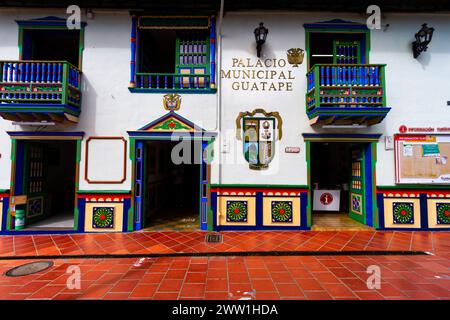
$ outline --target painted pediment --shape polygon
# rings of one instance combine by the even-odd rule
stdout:
[[[185,118],[175,112],[171,111],[159,118],[151,122],[143,127],[139,129],[139,131],[154,132],[201,132],[205,130],[196,125],[192,122]]]

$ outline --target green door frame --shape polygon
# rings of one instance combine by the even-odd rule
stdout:
[[[78,206],[78,200],[77,195],[79,188],[79,172],[81,157],[81,142],[85,132],[36,132],[18,131],[16,132],[7,132],[11,138],[11,170],[10,193],[11,198],[18,194],[19,190],[23,190],[25,183],[25,176],[24,176],[26,164],[24,160],[25,155],[23,145],[24,144],[20,142],[33,141],[58,140],[76,140],[75,179],[74,202],[74,231],[82,231],[79,227],[84,228],[84,226],[79,226],[78,215],[79,217]],[[12,232],[11,225],[13,212],[8,208],[7,217],[7,230]],[[19,147],[19,143],[22,144],[21,148]]]
[[[307,225],[309,229],[312,225],[312,198],[311,175],[311,143],[314,142],[354,142],[364,143],[366,146],[364,154],[365,160],[364,171],[365,169],[365,185],[366,189],[365,196],[365,205],[364,224],[377,228],[378,228],[378,212],[376,204],[376,184],[375,180],[376,172],[376,146],[381,134],[316,134],[304,133],[303,135],[306,146],[305,145],[306,152],[307,174],[308,194],[307,217]]]
[[[151,141],[173,141],[174,132],[167,133],[165,132],[153,132],[137,131],[135,132],[128,132],[130,136],[130,159],[132,162],[132,173],[131,204],[128,212],[127,231],[135,231],[143,228],[143,218],[144,214],[143,209],[143,202],[138,204],[136,200],[136,147],[140,142]],[[210,220],[208,216],[210,212],[209,207],[210,209],[210,164],[206,165],[203,160],[200,166],[200,182],[199,180],[200,196],[199,203],[200,227],[202,227],[202,202],[202,193],[205,193],[203,198],[207,198],[206,209],[206,219],[205,223],[208,230],[212,230],[212,225],[210,225]],[[179,138],[192,141],[202,141],[202,155],[205,149],[210,150],[214,141],[214,135],[206,134],[203,132],[180,132]],[[207,180],[202,182],[203,169],[204,165],[208,167],[206,176]],[[143,187],[141,187],[140,196],[144,194]],[[202,191],[204,183],[206,188],[206,189]],[[142,156],[145,157],[145,151],[141,151],[143,152]],[[211,157],[207,161],[210,163]],[[143,176],[145,169],[141,173]],[[140,205],[140,210],[138,210],[138,205]],[[137,214],[141,216],[136,216]]]

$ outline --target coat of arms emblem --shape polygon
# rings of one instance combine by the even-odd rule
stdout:
[[[289,63],[294,67],[298,67],[299,64],[302,64],[304,57],[304,50],[299,48],[292,48],[287,51],[287,58]]]
[[[181,103],[181,96],[178,94],[171,93],[163,96],[163,104],[165,109],[171,111],[176,111],[180,109]]]
[[[282,135],[282,120],[278,112],[272,112],[268,113],[262,109],[256,109],[252,112],[241,112],[236,119],[237,131],[237,139],[243,140],[243,150],[245,159],[249,164],[249,168],[256,170],[267,169],[269,164],[274,157],[275,141],[281,139]]]

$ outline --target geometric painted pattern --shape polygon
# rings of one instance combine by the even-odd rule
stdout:
[[[436,203],[437,221],[438,224],[450,224],[450,203]]]
[[[396,224],[414,224],[414,205],[413,203],[395,202],[393,204],[393,223]]]
[[[166,131],[179,130],[188,130],[193,129],[186,126],[175,118],[170,118],[166,120],[153,128],[153,130],[162,130]]]
[[[26,216],[29,217],[33,217],[38,216],[43,214],[43,197],[37,197],[33,198],[29,198],[27,202],[27,209]]]
[[[95,228],[107,229],[114,228],[114,207],[94,207],[93,210],[93,214],[92,227]]]
[[[292,206],[292,201],[271,201],[272,222],[292,222],[293,213]]]
[[[360,195],[354,194],[352,192],[351,197],[351,201],[352,211],[356,213],[361,214],[361,201],[362,197]]]
[[[226,221],[229,222],[247,222],[248,214],[248,205],[247,201],[227,201],[226,206]]]

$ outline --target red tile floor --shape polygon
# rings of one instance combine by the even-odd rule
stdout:
[[[259,232],[223,232],[223,243],[205,243],[205,232],[144,232],[97,234],[47,235],[40,235],[0,236],[0,256],[77,255],[94,254],[165,253],[230,252],[257,251],[329,251],[384,250],[394,251],[401,250],[418,250],[439,253],[443,252],[450,253],[450,237],[448,232],[394,232],[372,231],[263,231]]]
[[[0,236],[0,256],[49,254],[62,255],[66,254],[145,253],[196,252],[292,250],[325,250],[330,251],[353,250],[423,250],[433,252],[433,255],[408,256],[393,255],[371,256],[338,255],[330,256],[279,256],[181,257],[86,259],[82,257],[75,259],[55,259],[53,268],[31,275],[13,278],[4,276],[5,270],[30,261],[20,260],[0,260],[0,299],[231,299],[450,299],[450,236],[445,232],[224,232],[224,242],[220,244],[204,244],[204,233],[152,233],[63,235],[45,236]],[[367,289],[367,266],[376,265],[381,268],[381,289]],[[68,266],[80,266],[81,289],[68,289],[66,283],[71,274],[66,273]]]

